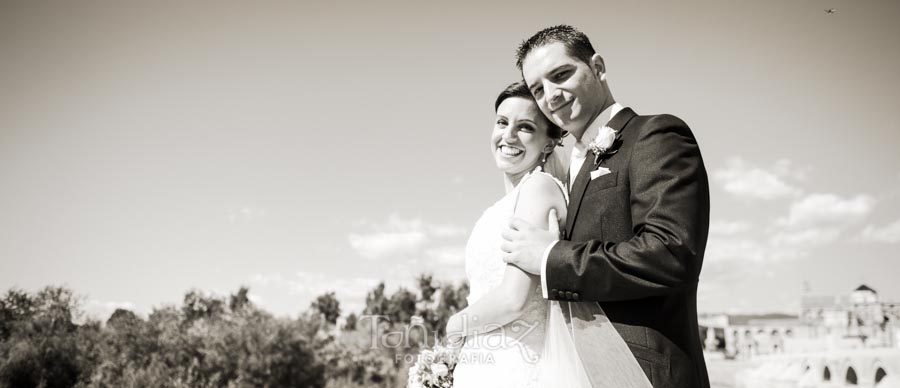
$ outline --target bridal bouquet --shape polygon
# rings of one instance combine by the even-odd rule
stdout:
[[[409,368],[408,383],[407,388],[449,388],[453,386],[453,372],[457,363],[457,351],[440,345],[436,345],[431,349],[425,349],[417,356],[417,360],[415,364]]]

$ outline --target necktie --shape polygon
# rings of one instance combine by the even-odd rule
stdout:
[[[568,175],[568,180],[567,178],[568,187],[571,191],[575,179],[586,157],[588,149],[588,145],[581,141],[577,141],[573,148]]]

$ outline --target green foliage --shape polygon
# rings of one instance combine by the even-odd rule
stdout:
[[[320,295],[297,319],[277,318],[253,305],[246,287],[227,297],[210,296],[196,290],[186,293],[182,305],[157,307],[146,318],[126,309],[116,309],[105,323],[89,320],[76,324],[82,314],[78,299],[70,290],[60,287],[47,287],[34,293],[14,289],[7,291],[0,301],[0,388],[39,387],[368,387],[396,387],[405,385],[407,367],[401,356],[416,354],[426,339],[419,333],[409,334],[409,341],[399,346],[386,347],[375,339],[391,332],[403,332],[417,316],[433,334],[442,331],[448,317],[464,305],[468,286],[438,285],[428,274],[417,278],[418,292],[402,288],[390,295],[386,294],[383,282],[367,293],[365,310],[348,314],[340,330],[335,326],[341,313],[340,304],[333,292]],[[381,315],[382,319],[371,319],[371,315]]]

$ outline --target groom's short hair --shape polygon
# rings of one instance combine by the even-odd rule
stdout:
[[[521,71],[525,57],[533,50],[548,44],[559,42],[564,44],[567,50],[568,54],[582,61],[587,64],[591,64],[591,57],[595,54],[595,50],[586,35],[574,27],[567,25],[558,25],[543,29],[532,36],[520,44],[517,50],[517,67]]]

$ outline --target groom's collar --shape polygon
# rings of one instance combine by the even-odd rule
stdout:
[[[587,144],[594,140],[598,134],[600,129],[608,124],[610,120],[618,114],[618,113],[625,108],[617,102],[615,102],[608,107],[589,124],[586,129],[580,140],[582,143]]]

